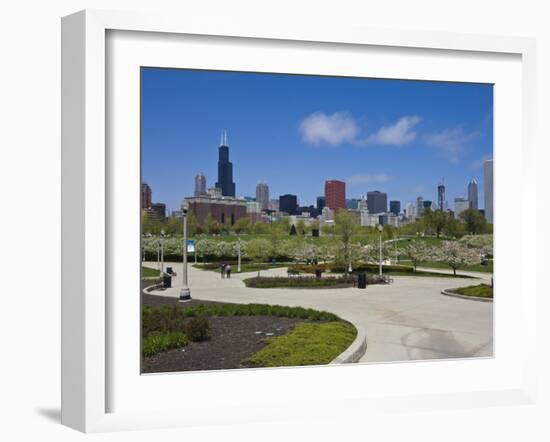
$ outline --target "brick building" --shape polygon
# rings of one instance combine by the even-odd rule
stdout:
[[[185,199],[187,204],[188,210],[196,217],[197,221],[200,225],[204,224],[210,213],[216,222],[223,223],[227,223],[233,225],[238,219],[247,217],[247,206],[246,201],[233,198],[204,196],[190,197]]]
[[[336,180],[326,180],[325,183],[325,205],[332,210],[342,209],[346,208],[346,200],[345,196],[346,190],[346,186],[345,182],[340,181]]]

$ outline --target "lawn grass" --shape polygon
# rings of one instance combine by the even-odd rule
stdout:
[[[484,284],[477,285],[464,287],[453,289],[448,291],[462,295],[475,297],[486,298],[493,298],[493,289],[490,285]]]
[[[180,332],[168,331],[152,334],[147,336],[142,339],[142,354],[147,357],[176,348],[185,347],[189,342],[188,337],[184,334]]]
[[[493,273],[493,260],[489,260],[487,265],[483,265],[479,264],[459,267],[458,271],[462,270],[463,271],[468,271],[486,273]],[[450,269],[448,265],[440,262],[429,261],[427,262],[419,262],[418,267],[430,268],[443,269]]]
[[[475,277],[465,275],[457,274],[456,276],[451,273],[442,273],[438,272],[422,271],[418,270],[415,272],[402,272],[396,271],[384,272],[384,275],[395,276],[421,277],[427,277],[450,278],[460,278],[471,279]]]
[[[155,278],[160,276],[160,272],[158,269],[154,269],[147,267],[143,266],[141,267],[142,271],[141,276],[143,278]]]
[[[331,322],[322,324],[306,323],[297,324],[294,329],[285,335],[271,338],[267,338],[268,343],[263,349],[242,361],[243,365],[251,367],[271,367],[317,365],[328,364],[351,345],[357,335],[357,331],[353,325],[345,322]]]

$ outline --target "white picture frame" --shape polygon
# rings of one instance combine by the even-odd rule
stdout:
[[[386,412],[508,404],[533,403],[535,390],[534,339],[528,340],[508,382],[497,382],[487,387],[463,385],[460,391],[449,392],[438,384],[424,394],[405,390],[369,395],[359,388],[351,393],[352,381],[344,385],[341,395],[334,389],[324,401],[313,396],[308,399],[309,407],[272,405],[260,407],[254,402],[255,383],[276,382],[278,377],[306,382],[318,368],[283,370],[258,370],[205,375],[210,383],[222,378],[245,387],[244,379],[250,378],[250,390],[228,409],[223,400],[210,402],[209,416],[205,414],[207,404],[190,411],[187,407],[176,408],[170,405],[132,410],[113,410],[108,397],[113,387],[110,374],[113,357],[108,335],[113,319],[108,297],[110,285],[109,252],[112,230],[108,229],[111,212],[106,122],[108,118],[106,70],[108,53],[106,38],[108,32],[140,32],[183,37],[187,35],[278,42],[288,45],[304,43],[348,47],[375,47],[382,51],[400,47],[404,52],[417,49],[428,50],[435,54],[472,54],[480,60],[492,54],[516,57],[520,64],[521,78],[519,96],[521,121],[517,121],[520,146],[514,152],[521,157],[523,170],[527,170],[534,162],[535,48],[533,40],[524,38],[350,28],[343,26],[309,25],[296,27],[279,23],[268,27],[243,20],[219,23],[189,17],[185,19],[149,14],[87,10],[63,18],[62,25],[62,364],[62,423],[85,432],[195,425],[206,425],[213,422],[249,422],[304,417],[367,414],[382,409]],[[527,276],[528,257],[535,253],[536,245],[522,222],[517,252],[521,254],[523,266],[517,284],[522,293],[521,304],[522,315],[517,318],[524,337],[534,336],[536,309],[536,280]],[[535,208],[536,192],[526,192],[530,179],[535,189],[534,176],[524,175],[524,187],[518,190],[525,204]],[[379,365],[369,369],[372,373],[384,371],[402,375],[395,365]],[[332,367],[323,376],[331,380],[338,370],[347,370],[346,377],[354,378],[348,367]],[[177,377],[164,375],[164,387],[176,383]],[[412,376],[417,364],[403,364]],[[434,370],[447,370],[455,361]],[[472,366],[472,380],[477,369]]]

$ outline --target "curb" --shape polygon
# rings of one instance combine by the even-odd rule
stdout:
[[[448,291],[451,289],[445,289],[440,291],[442,295],[464,299],[481,302],[493,302],[493,298],[485,298],[469,296],[459,294]]]
[[[366,353],[367,347],[366,332],[362,327],[353,325],[357,328],[357,335],[355,339],[349,347],[335,359],[328,364],[330,365],[337,364],[354,363],[358,362],[362,356]]]
[[[162,287],[163,287],[164,284],[162,282],[160,283],[151,285],[143,289],[143,293],[153,295],[155,295],[151,293],[151,291],[156,290]]]

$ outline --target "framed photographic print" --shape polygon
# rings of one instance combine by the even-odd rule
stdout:
[[[532,197],[508,175],[522,172],[532,158],[533,43],[528,39],[335,28],[273,29],[233,22],[220,28],[201,20],[177,23],[168,18],[88,10],[63,19],[63,423],[86,432],[368,413],[383,409],[389,412],[420,407],[447,408],[530,401],[534,381],[529,336],[533,333],[534,283],[518,265],[535,247],[519,217],[509,216],[509,201],[527,205]]]

